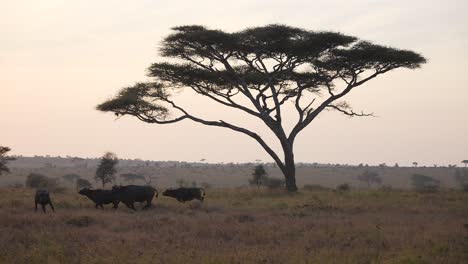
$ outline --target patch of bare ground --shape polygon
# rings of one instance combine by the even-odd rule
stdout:
[[[121,205],[117,210],[111,209],[109,204],[105,210],[96,210],[91,202],[70,190],[60,194],[51,194],[56,207],[56,213],[33,212],[33,189],[0,189],[0,263],[7,263],[403,263],[468,263],[468,193],[450,191],[433,194],[421,194],[405,191],[354,191],[342,193],[328,191],[314,192],[302,192],[295,195],[261,190],[239,189],[223,189],[207,190],[207,197],[203,204],[196,202],[182,204],[165,197],[156,198],[152,209],[134,212]]]

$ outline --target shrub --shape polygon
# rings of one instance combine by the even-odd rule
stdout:
[[[44,175],[36,173],[30,173],[27,177],[25,184],[27,187],[34,188],[44,188],[47,186],[48,182],[48,177]]]
[[[133,184],[134,182],[139,180],[141,181],[145,181],[145,177],[143,175],[134,173],[122,173],[124,174],[120,174],[120,176],[123,180]]]
[[[281,189],[285,187],[285,181],[282,179],[277,178],[273,178],[267,177],[264,182],[264,186],[265,186],[269,189]]]
[[[89,181],[85,179],[80,178],[76,180],[76,188],[78,189],[87,188],[91,188],[92,186],[92,185]]]
[[[79,175],[72,173],[71,174],[67,174],[62,176],[63,180],[70,183],[75,183],[76,181],[76,180],[80,178],[80,175]]]
[[[413,174],[412,179],[411,177],[413,187],[415,191],[420,192],[437,192],[439,189],[440,185],[440,181],[428,176],[420,174]]]
[[[30,173],[27,177],[25,185],[28,187],[37,189],[40,188],[46,188],[50,191],[57,192],[63,192],[64,188],[59,185],[58,179],[52,178],[50,178],[44,175],[36,173]]]
[[[345,192],[350,191],[351,187],[350,186],[348,183],[343,183],[345,184],[341,184],[336,187],[336,190],[341,192]]]

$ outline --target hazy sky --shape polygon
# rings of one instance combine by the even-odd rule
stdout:
[[[379,118],[348,118],[332,112],[325,113],[301,134],[296,142],[296,160],[305,162],[362,163],[410,164],[413,160],[425,165],[457,163],[468,157],[468,0],[422,1],[379,0],[353,1],[277,1],[272,0],[202,1],[120,1],[114,0],[48,1],[0,0],[0,145],[11,146],[15,155],[67,155],[87,157],[97,157],[109,150],[122,157],[161,160],[181,160],[196,161],[204,158],[211,162],[250,161],[257,159],[272,161],[254,140],[223,128],[206,127],[189,121],[163,126],[145,124],[131,117],[125,117],[115,121],[114,115],[94,111],[96,105],[115,94],[121,87],[146,80],[145,71],[150,63],[158,60],[157,48],[170,27],[187,24],[200,24],[229,31],[273,23],[281,23],[313,30],[332,30],[355,36],[381,44],[414,50],[423,54],[430,61],[420,69],[414,71],[402,69],[391,72],[355,90],[348,98],[356,110],[374,112]],[[224,117],[223,108],[200,101],[195,96],[186,96],[182,99],[203,116],[219,119]],[[253,128],[264,129],[261,125],[251,121],[238,114],[229,113],[227,120]],[[267,140],[274,141],[263,129]]]

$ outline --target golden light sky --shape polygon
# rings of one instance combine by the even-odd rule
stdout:
[[[205,158],[210,162],[251,161],[257,159],[272,161],[256,142],[246,136],[221,128],[206,127],[189,121],[165,126],[145,124],[131,117],[125,117],[114,122],[115,116],[96,111],[95,106],[116,93],[121,87],[146,80],[145,73],[150,63],[159,60],[157,50],[160,42],[173,26],[188,24],[199,24],[214,28],[232,31],[273,23],[280,23],[312,30],[328,30],[337,31],[377,43],[417,51],[430,61],[419,70],[396,70],[355,90],[347,99],[356,109],[374,112],[379,118],[348,118],[332,112],[325,113],[300,135],[295,146],[297,161],[333,163],[406,164],[416,161],[423,165],[442,164],[457,164],[468,157],[468,86],[468,2],[452,0],[442,1],[381,1],[377,0],[355,1],[246,1],[118,1],[114,0],[50,1],[12,1],[0,0],[0,145],[11,146],[15,155],[67,155],[87,157],[101,156],[104,151],[114,151],[119,157],[161,160],[180,160],[195,161]],[[186,95],[179,99],[203,116],[219,119],[226,117],[222,108],[206,102],[193,95]],[[228,111],[227,120],[264,131],[266,140],[275,141],[261,125]]]

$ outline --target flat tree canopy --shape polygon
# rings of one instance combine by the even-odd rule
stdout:
[[[379,45],[350,36],[335,32],[313,31],[282,25],[273,24],[261,27],[255,27],[232,33],[211,29],[197,25],[181,26],[172,28],[173,32],[163,40],[160,53],[169,60],[152,64],[148,69],[148,76],[153,78],[151,82],[140,83],[124,88],[113,98],[99,105],[98,110],[112,112],[119,116],[124,115],[132,115],[145,122],[159,124],[168,124],[186,120],[191,120],[205,125],[223,127],[242,133],[256,140],[278,165],[285,177],[287,190],[296,191],[294,152],[293,147],[297,135],[325,110],[333,110],[349,116],[370,116],[364,112],[355,112],[347,102],[341,99],[353,89],[393,69],[402,68],[414,69],[426,62],[424,57],[412,51],[393,48]],[[223,120],[205,120],[188,111],[174,101],[174,93],[189,89],[226,107],[234,108],[256,118],[267,126],[277,136],[282,148],[282,153],[277,153],[256,132]],[[289,102],[299,116],[294,126],[287,131],[283,125],[283,111]]]

